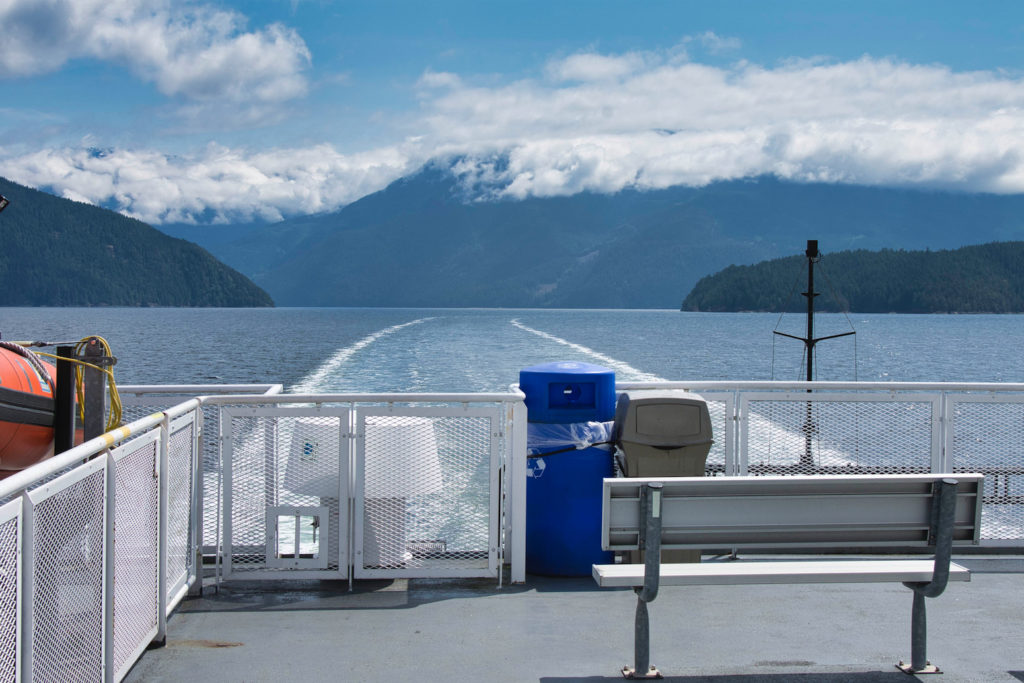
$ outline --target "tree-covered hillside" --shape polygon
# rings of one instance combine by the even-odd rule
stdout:
[[[273,306],[271,298],[245,276],[217,261],[210,253],[195,244],[166,235],[141,222],[98,207],[59,198],[0,179],[0,193],[11,201],[0,217],[0,306],[215,306],[234,307]]]
[[[815,267],[816,310],[831,311],[922,313],[1024,313],[1024,241],[992,243],[943,251],[861,250],[824,254]],[[732,266],[700,280],[682,303],[682,309],[692,311],[777,311],[798,312],[806,309],[806,300],[800,293],[806,291],[806,257],[793,256],[746,266]]]

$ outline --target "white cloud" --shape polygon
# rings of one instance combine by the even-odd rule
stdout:
[[[515,197],[564,195],[586,190],[612,192],[626,188],[661,188],[678,184],[699,185],[715,180],[770,173],[789,179],[955,188],[974,191],[1024,192],[1024,79],[990,72],[957,73],[938,65],[921,66],[867,57],[850,62],[794,61],[770,68],[743,62],[723,68],[647,54],[642,57],[574,56],[547,65],[547,74],[573,73],[572,81],[526,80],[491,88],[467,86],[449,89],[429,101],[424,120],[435,146],[475,151],[484,165],[493,154],[509,149],[509,163],[500,171],[486,170],[499,195]]]
[[[644,66],[644,56],[639,53],[629,53],[619,56],[609,56],[591,53],[579,53],[567,58],[550,62],[546,69],[549,78],[557,82],[568,81],[608,81],[617,80],[635,73]]]
[[[245,16],[205,5],[164,0],[0,0],[0,24],[3,28],[3,38],[0,42],[0,77],[28,76],[52,71],[75,58],[94,58],[124,64],[141,78],[155,84],[161,93],[196,103],[228,103],[236,105],[268,105],[286,101],[304,95],[308,87],[304,72],[311,59],[307,46],[295,31],[277,23],[255,31],[247,30]]]
[[[1024,77],[984,71],[956,72],[940,65],[918,65],[867,57],[852,61],[792,60],[770,67],[741,62],[723,68],[686,60],[676,48],[663,53],[579,54],[551,61],[536,78],[482,87],[468,75],[426,71],[417,84],[421,107],[405,142],[356,154],[341,154],[330,146],[253,151],[213,147],[179,158],[147,150],[114,150],[101,158],[83,149],[60,149],[4,158],[0,150],[0,174],[30,185],[48,187],[155,222],[204,219],[211,211],[216,220],[245,220],[333,210],[392,181],[434,156],[458,156],[457,174],[492,197],[558,196],[584,191],[614,192],[627,188],[650,189],[769,174],[788,179],[1015,193],[1024,192]]]
[[[66,198],[114,207],[126,214],[154,224],[169,222],[244,222],[258,219],[276,222],[287,215],[308,214],[333,210],[380,188],[411,171],[421,161],[413,147],[384,149],[353,155],[340,154],[328,144],[307,148],[251,152],[214,146],[187,157],[174,157],[148,150],[113,150],[101,153],[82,148],[49,150],[0,161],[0,174],[34,187],[53,187]]]

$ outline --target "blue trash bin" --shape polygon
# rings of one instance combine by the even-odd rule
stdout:
[[[557,576],[590,576],[594,563],[610,563],[614,555],[601,549],[601,479],[614,475],[611,445],[588,446],[609,441],[615,410],[615,380],[613,371],[596,365],[574,362],[555,362],[529,367],[520,372],[520,389],[524,392],[528,412],[527,465],[526,568],[529,573]]]

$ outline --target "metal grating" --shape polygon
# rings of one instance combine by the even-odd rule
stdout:
[[[948,455],[954,472],[979,472],[985,474],[984,504],[982,516],[982,538],[989,540],[1018,540],[1024,538],[1024,455],[1018,446],[1024,439],[1024,397],[1001,396],[997,398],[961,396],[949,398],[949,411],[952,427],[952,441]]]
[[[32,492],[34,548],[29,561],[34,577],[32,604],[32,678],[39,681],[80,681],[101,680],[103,673],[103,585],[105,522],[105,456],[43,487],[38,501]]]
[[[230,485],[225,496],[225,515],[230,515],[230,536],[225,539],[230,545],[230,572],[283,572],[301,568],[302,563],[294,563],[294,568],[267,561],[268,553],[284,552],[267,548],[292,548],[299,533],[299,556],[326,554],[326,572],[347,576],[347,535],[348,413],[346,409],[312,411],[286,408],[250,409],[248,415],[230,414]],[[291,525],[279,521],[276,510],[283,507],[303,508],[324,507],[328,509],[327,534],[322,534],[317,524]],[[344,511],[339,503],[346,499]]]
[[[19,614],[18,595],[20,578],[19,553],[19,527],[21,520],[18,515],[0,523],[0,681],[15,681],[17,675]]]
[[[497,521],[496,476],[499,432],[497,411],[421,410],[414,414],[376,414],[372,411],[360,412],[360,433],[364,437],[357,455],[357,484],[356,557],[357,577],[410,576],[492,576],[495,570]]]
[[[193,449],[196,437],[194,414],[174,422],[168,441],[167,470],[166,476],[168,493],[167,516],[167,594],[168,601],[184,586],[193,570],[194,559],[191,552],[192,544],[190,520],[192,505]]]
[[[907,399],[897,402],[831,394],[824,398],[756,396],[750,398],[741,417],[746,433],[746,471],[750,474],[855,474],[923,473],[931,471],[937,441],[935,400],[918,401]]]
[[[727,466],[727,448],[730,442],[728,436],[733,425],[730,402],[724,399],[718,400],[702,394],[702,397],[706,400],[710,416],[714,441],[706,461],[705,476],[721,476],[728,473]]]
[[[114,573],[114,671],[121,674],[135,662],[135,652],[151,641],[157,629],[159,609],[158,580],[158,494],[157,461],[160,432],[151,432],[114,450],[115,488]]]

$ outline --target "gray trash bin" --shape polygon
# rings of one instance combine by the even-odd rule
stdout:
[[[615,418],[614,441],[623,454],[619,461],[626,477],[660,477],[703,476],[707,457],[713,443],[711,421],[706,401],[697,394],[676,390],[630,390],[622,393],[618,399]],[[661,553],[664,562],[700,562],[700,550],[668,550]],[[641,553],[633,553],[630,558],[631,562],[643,562]]]

